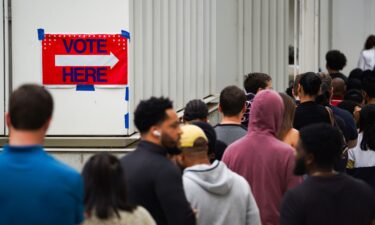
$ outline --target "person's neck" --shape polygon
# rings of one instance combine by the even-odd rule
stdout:
[[[141,135],[141,140],[153,143],[154,144],[161,146],[160,140],[156,138],[152,137],[153,136],[146,134],[148,135]]]
[[[367,102],[367,104],[375,104],[375,98],[370,98]]]
[[[241,123],[241,115],[236,115],[238,116],[224,116],[220,124],[236,124],[240,125]]]
[[[327,70],[329,74],[336,73],[340,72],[339,71],[330,69],[328,68]]]
[[[19,131],[11,130],[10,132],[9,141],[9,145],[14,146],[24,146],[39,145],[43,145],[44,141],[44,132],[40,131]]]
[[[311,96],[300,96],[300,103],[311,102],[311,101],[314,102],[315,101],[315,97]]]
[[[314,168],[309,171],[309,175],[312,177],[330,177],[338,174],[337,173],[333,168]]]
[[[202,158],[196,158],[188,161],[190,162],[187,163],[187,167],[195,166],[196,165],[211,165],[210,161],[208,157],[204,157]]]

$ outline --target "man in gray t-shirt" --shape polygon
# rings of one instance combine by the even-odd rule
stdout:
[[[247,134],[247,130],[241,124],[241,119],[246,109],[246,97],[245,92],[236,86],[229,86],[222,90],[220,95],[220,99],[219,110],[223,115],[221,123],[215,126],[215,130],[217,135],[217,140],[218,140],[226,144],[227,146],[231,144],[235,141]]]

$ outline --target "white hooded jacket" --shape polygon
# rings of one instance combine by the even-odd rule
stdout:
[[[207,165],[203,164],[190,167],[184,170],[183,178],[183,182],[186,196],[193,209],[197,210],[197,225],[261,225],[259,211],[248,183],[244,178],[233,172],[223,163],[219,161],[215,161],[212,165]]]

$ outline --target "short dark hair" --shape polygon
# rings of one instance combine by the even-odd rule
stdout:
[[[246,100],[246,96],[243,90],[242,90],[236,86],[228,86],[221,91],[220,96],[220,106],[222,111],[225,116],[235,116],[239,114],[243,110]]]
[[[114,156],[107,153],[101,153],[95,155],[90,158],[83,168],[82,175],[84,182],[84,191],[85,193],[84,200],[86,211],[90,214],[94,212],[99,219],[106,219],[111,217],[115,213],[119,218],[119,210],[131,211],[135,208],[127,203],[127,188],[126,179],[120,161]]]
[[[361,80],[356,78],[349,78],[347,84],[347,90],[355,90],[353,89],[361,90],[363,89],[362,82],[362,78]]]
[[[364,49],[367,50],[371,49],[375,47],[375,35],[370,35],[366,40],[365,44]]]
[[[208,116],[208,109],[207,105],[201,100],[199,99],[195,99],[190,101],[186,104],[183,117],[184,121],[190,121],[198,119],[203,120],[207,118]]]
[[[365,150],[369,149],[375,151],[375,105],[370,104],[363,107],[360,112],[359,126],[359,130],[363,133],[362,140],[360,144],[360,149]]]
[[[359,68],[354,68],[356,69],[353,69],[350,73],[348,78],[351,79],[357,79],[362,80],[363,72],[363,70]]]
[[[363,96],[361,91],[359,90],[353,89],[348,91],[347,91],[344,97],[344,100],[352,101],[359,104],[362,104],[363,100]]]
[[[363,74],[363,79],[362,83],[363,89],[370,98],[375,98],[375,71],[366,70]]]
[[[171,101],[167,98],[159,97],[161,98],[151,97],[150,99],[141,101],[138,105],[134,113],[134,123],[140,133],[144,133],[148,132],[151,127],[158,124],[162,123],[167,117],[166,110],[174,108],[173,107],[173,105]]]
[[[337,50],[331,50],[326,53],[326,65],[331,69],[338,71],[342,70],[346,65],[347,61],[347,60],[344,54],[341,52]]]
[[[246,75],[245,74],[244,85],[244,89],[245,89],[247,93],[251,93],[256,94],[259,88],[261,88],[263,89],[267,87],[267,82],[271,81],[272,79],[270,76],[264,73],[250,73]]]
[[[338,104],[338,107],[347,111],[352,115],[353,115],[355,108],[356,107],[360,107],[362,106],[358,103],[353,101],[348,100],[344,100]]]
[[[317,96],[319,94],[320,88],[322,82],[320,77],[315,73],[311,72],[308,72],[300,75],[299,83],[303,89],[304,93],[307,95],[313,96]]]
[[[9,113],[11,125],[16,129],[23,130],[37,130],[41,128],[51,117],[53,112],[53,100],[51,94],[42,86],[34,84],[25,84],[16,89],[10,96],[9,107]]]
[[[300,130],[300,139],[302,146],[306,153],[310,153],[314,156],[314,160],[316,165],[322,168],[328,168],[333,167],[335,163],[339,160],[342,152],[343,140],[342,135],[338,129],[328,124],[321,123],[310,125],[305,127]]]

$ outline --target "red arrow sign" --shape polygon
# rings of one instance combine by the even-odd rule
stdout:
[[[43,79],[43,85],[63,85],[80,84],[91,85],[95,84],[106,85],[127,85],[128,72],[127,70],[128,60],[127,51],[128,43],[126,38],[118,34],[46,34],[42,42]]]

